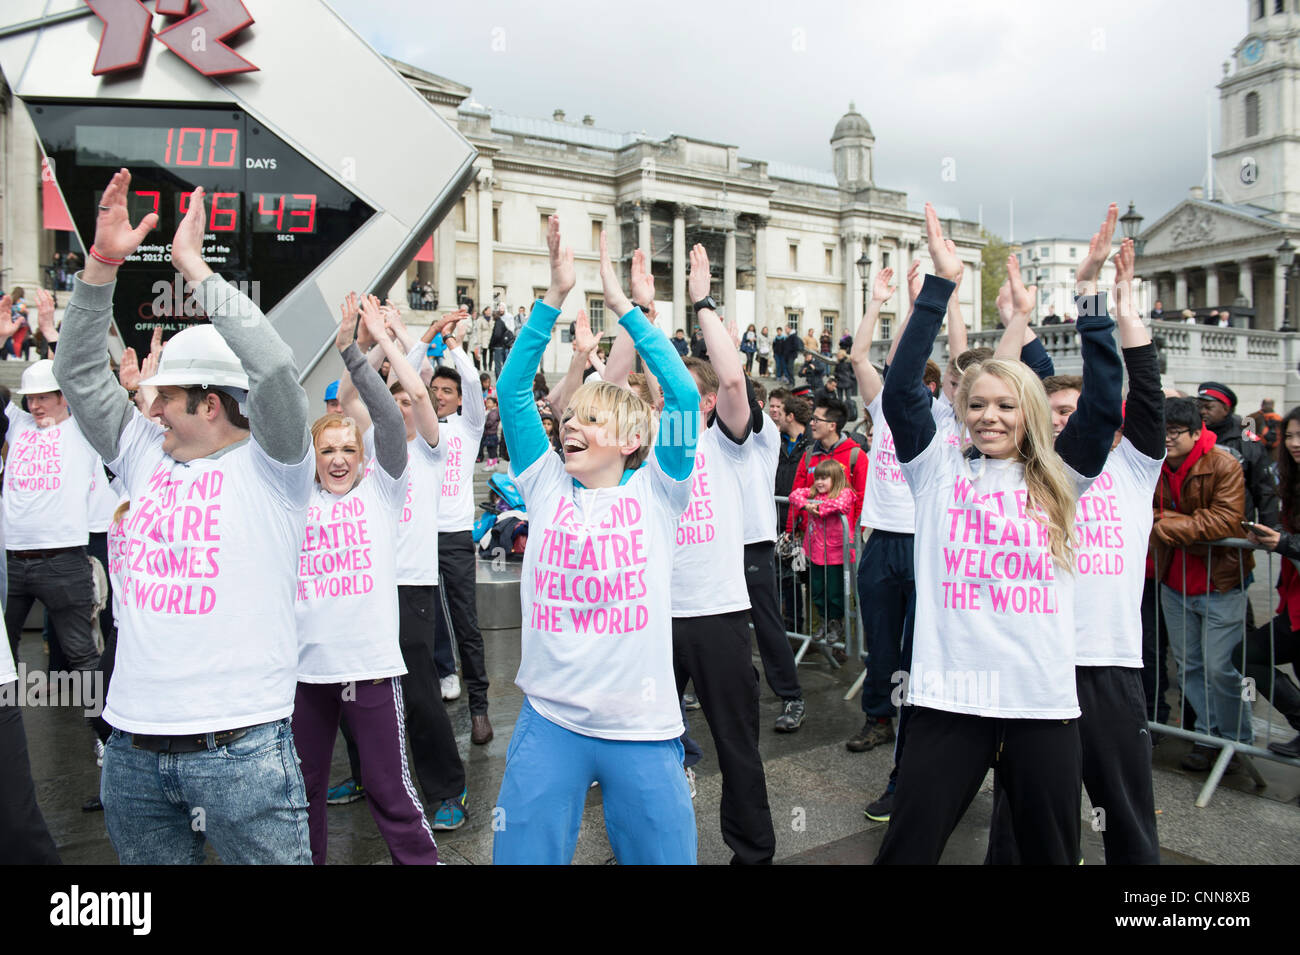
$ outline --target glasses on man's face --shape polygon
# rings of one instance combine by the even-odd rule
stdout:
[[[1171,443],[1176,441],[1183,435],[1190,433],[1190,429],[1167,430],[1165,438],[1166,443]]]
[[[811,422],[824,423],[830,423],[828,419],[821,417],[814,416],[811,417]]]

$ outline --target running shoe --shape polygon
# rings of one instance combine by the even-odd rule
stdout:
[[[689,710],[700,710],[701,706],[696,695],[692,693],[685,693],[682,697],[682,704],[684,709]]]
[[[104,744],[98,737],[94,741],[94,746],[96,766],[102,768],[105,750]]]
[[[458,699],[461,695],[461,686],[457,674],[453,673],[441,679],[440,682],[441,693],[443,701],[453,701]]]
[[[778,717],[775,723],[776,732],[791,733],[797,731],[800,727],[805,717],[805,702],[801,699],[785,700],[782,714]]]
[[[351,777],[329,789],[327,793],[327,805],[342,805],[351,803],[365,798],[365,788]]]
[[[458,829],[465,823],[467,816],[467,788],[464,788],[458,798],[444,800],[432,818],[431,825],[434,830],[447,831]]]
[[[888,822],[891,816],[895,798],[895,792],[886,791],[881,797],[866,806],[864,813],[867,819],[877,822]]]
[[[683,767],[688,784],[690,797],[693,800],[697,797],[696,773],[692,767]]]
[[[891,721],[878,721],[872,717],[868,717],[859,733],[846,742],[846,748],[852,752],[865,752],[877,746],[892,743],[895,739],[895,733]]]

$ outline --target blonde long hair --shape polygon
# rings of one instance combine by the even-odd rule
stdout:
[[[1024,475],[1028,492],[1027,511],[1035,522],[1047,526],[1051,553],[1060,566],[1073,574],[1074,564],[1076,493],[1063,461],[1055,451],[1050,408],[1042,384],[1028,367],[1018,360],[991,358],[966,367],[955,398],[957,416],[965,441],[971,441],[967,420],[971,390],[976,381],[984,374],[992,375],[1008,385],[1016,397],[1025,430],[1016,437],[1016,448],[1024,467]]]

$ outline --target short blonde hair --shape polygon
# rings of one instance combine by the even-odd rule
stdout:
[[[601,425],[620,447],[639,437],[640,445],[637,450],[625,457],[625,470],[638,467],[645,461],[651,448],[652,410],[649,404],[633,392],[606,381],[588,381],[579,387],[568,404],[561,423],[573,417],[586,422]]]

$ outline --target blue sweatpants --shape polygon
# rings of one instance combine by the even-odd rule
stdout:
[[[600,783],[607,835],[620,865],[696,864],[697,834],[694,812],[683,768],[683,746],[677,738],[659,741],[623,741],[588,737],[565,729],[541,716],[525,697],[507,752],[507,763],[493,819],[494,835],[493,864],[569,864],[573,857],[589,787],[593,780]]]

